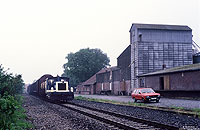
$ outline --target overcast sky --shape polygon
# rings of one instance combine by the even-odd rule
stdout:
[[[200,4],[199,0],[0,0],[0,63],[6,69],[10,68],[9,72],[16,74],[22,74],[25,83],[31,83],[40,77],[44,74],[61,75],[63,71],[62,65],[67,62],[65,58],[69,52],[76,52],[83,48],[100,48],[111,60],[110,65],[115,66],[118,64],[116,59],[129,44],[129,30],[132,23],[161,24],[184,25],[188,25],[193,31],[193,40],[200,45]]]

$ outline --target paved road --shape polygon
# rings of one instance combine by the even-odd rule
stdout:
[[[153,106],[166,107],[183,107],[187,109],[198,108],[200,108],[200,101],[194,100],[189,100],[179,99],[175,99],[161,98],[159,103],[151,102],[153,103],[145,103],[145,104]],[[130,97],[132,96],[114,96],[98,95],[85,95],[75,94],[75,96],[81,96],[90,98],[103,99],[111,100],[115,101],[124,102],[133,102],[132,98]]]

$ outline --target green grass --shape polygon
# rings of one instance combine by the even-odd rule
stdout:
[[[171,108],[177,110],[184,110],[184,107],[179,107],[173,106],[169,108]]]
[[[180,107],[172,106],[173,107],[169,107],[178,111],[180,111],[191,114],[198,116],[200,119],[200,108],[186,109],[184,107]]]
[[[75,99],[80,100],[94,101],[97,102],[110,103],[120,103],[115,101],[103,99],[90,98],[88,98],[81,96],[77,96],[79,97],[75,97]]]
[[[141,103],[127,102],[129,103],[124,102],[120,102],[111,100],[103,99],[89,98],[87,98],[82,96],[78,96],[74,98],[77,100],[85,100],[90,101],[101,102],[106,103],[117,104],[121,105],[136,106],[148,106],[145,104]]]
[[[196,112],[196,113],[200,118],[200,108],[193,108],[192,111]]]
[[[192,109],[192,110],[196,112],[200,112],[200,108],[196,108]]]

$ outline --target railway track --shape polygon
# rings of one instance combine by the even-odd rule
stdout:
[[[121,114],[113,112],[105,111],[106,110],[101,110],[94,108],[89,107],[80,105],[79,104],[69,103],[63,104],[59,103],[55,103],[57,104],[68,109],[72,110],[87,116],[105,123],[108,124],[110,124],[110,126],[113,126],[113,129],[117,127],[118,129],[133,130],[179,130],[179,128],[174,126],[170,126],[165,124],[156,123],[158,122],[149,121],[142,119],[135,118],[131,116]]]

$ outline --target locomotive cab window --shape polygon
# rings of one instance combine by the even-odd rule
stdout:
[[[58,83],[58,90],[66,90],[66,83]]]

